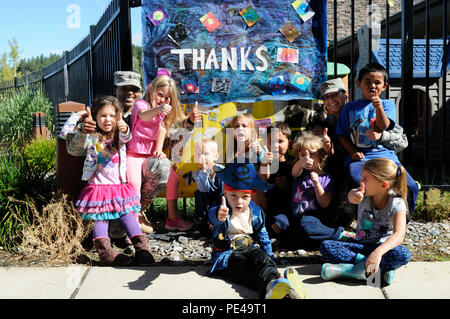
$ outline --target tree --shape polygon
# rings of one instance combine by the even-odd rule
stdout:
[[[0,81],[13,81],[15,76],[20,77],[21,73],[17,70],[19,63],[19,56],[21,52],[18,45],[17,41],[14,37],[12,40],[7,40],[10,48],[10,53],[3,53],[0,62]]]

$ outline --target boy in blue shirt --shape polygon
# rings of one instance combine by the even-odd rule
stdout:
[[[356,83],[362,92],[363,98],[346,104],[340,114],[335,134],[343,147],[347,151],[348,155],[344,164],[349,166],[349,171],[350,179],[352,183],[351,187],[358,187],[361,177],[361,169],[365,161],[370,159],[383,157],[393,160],[397,165],[401,165],[394,151],[386,148],[377,142],[369,132],[373,130],[380,132],[394,128],[396,117],[396,105],[390,100],[384,100],[380,99],[380,94],[388,87],[388,74],[384,67],[377,63],[369,63],[360,70]],[[408,200],[410,216],[414,210],[418,192],[418,185],[412,177],[407,172],[407,180],[408,190],[412,195]]]

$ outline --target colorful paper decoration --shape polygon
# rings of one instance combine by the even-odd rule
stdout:
[[[248,26],[249,27],[253,26],[256,23],[261,19],[258,15],[254,8],[252,6],[248,6],[248,7],[244,9],[239,13],[242,17]]]
[[[158,8],[158,9],[154,11],[147,16],[154,26],[156,26],[159,24],[168,17],[168,14],[162,8]]]
[[[276,77],[274,77],[269,79],[269,84],[268,84],[270,92],[271,90],[272,95],[277,95],[281,94],[286,93],[286,89],[285,80],[283,76],[284,75],[280,75]]]
[[[212,81],[212,87],[211,92],[222,93],[229,93],[230,89],[231,79],[217,78],[213,78]]]
[[[292,43],[300,34],[300,31],[291,23],[293,22],[288,21],[279,31],[286,37],[288,41]]]
[[[212,108],[207,114],[207,120],[210,121],[217,121],[218,117],[219,108]]]
[[[209,12],[200,18],[200,20],[204,25],[209,32],[212,32],[217,29],[221,25],[217,18],[216,18],[212,12]]]
[[[179,46],[179,43],[185,39],[186,39],[188,35],[190,32],[183,24],[179,23],[177,26],[172,29],[168,35],[168,36],[175,44]]]
[[[291,83],[293,86],[303,91],[306,91],[311,81],[312,80],[308,77],[298,72],[296,72],[293,77]]]
[[[255,126],[259,129],[263,129],[261,128],[267,129],[268,126],[271,125],[271,120],[270,118],[266,118],[266,119],[255,120]]]
[[[283,62],[298,63],[299,59],[299,54],[298,49],[288,48],[278,48],[277,51],[277,62]]]
[[[184,94],[195,94],[199,93],[199,90],[198,81],[197,77],[191,74],[185,78],[181,80],[181,93]]]
[[[311,10],[308,7],[308,1],[306,0],[297,0],[293,2],[292,5],[296,10],[299,15],[304,22],[305,22],[314,16],[315,13]]]

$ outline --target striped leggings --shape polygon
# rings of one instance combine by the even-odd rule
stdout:
[[[365,243],[363,244],[348,242],[342,242],[330,240],[326,240],[321,243],[319,250],[322,256],[334,263],[347,263],[354,264],[358,253],[368,257],[380,244]],[[406,246],[400,245],[390,250],[384,254],[380,263],[380,270],[383,272],[396,269],[409,262],[411,254],[409,250]]]

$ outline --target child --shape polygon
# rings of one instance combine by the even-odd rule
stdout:
[[[193,177],[197,184],[198,189],[195,193],[195,210],[196,218],[201,222],[208,222],[208,212],[211,207],[216,206],[220,204],[220,199],[223,194],[223,181],[217,177],[214,168],[219,157],[218,146],[216,141],[207,138],[195,144],[194,148],[195,150],[195,160],[199,167],[199,169],[193,173]]]
[[[292,175],[294,179],[292,194],[292,207],[294,218],[308,239],[315,241],[320,241],[328,239],[339,240],[345,240],[355,236],[350,232],[344,231],[343,227],[339,227],[335,229],[324,225],[323,222],[328,222],[327,208],[331,202],[334,191],[334,182],[332,176],[324,172],[323,168],[326,160],[326,156],[323,147],[323,143],[321,138],[309,132],[304,132],[296,138],[293,147],[297,155],[297,160],[292,168]]]
[[[170,162],[163,151],[163,145],[165,136],[174,123],[183,121],[185,117],[180,105],[178,92],[174,80],[165,75],[160,75],[149,84],[145,98],[136,102],[133,108],[130,123],[133,139],[129,142],[127,151],[128,161],[127,165],[129,182],[141,197],[143,207],[142,213],[146,207],[164,188],[168,184],[169,176],[175,172],[171,171]],[[176,215],[176,211],[171,214],[169,209],[169,215],[166,221],[166,225],[175,220],[181,226],[177,229],[184,230],[188,229],[192,226]],[[141,228],[147,221],[146,233],[154,231],[146,219],[143,212],[140,217]],[[171,191],[168,186],[167,192]]]
[[[358,205],[358,214],[357,231],[355,241],[351,243],[343,243],[332,241],[325,241],[321,244],[320,251],[323,256],[336,264],[323,264],[321,275],[324,280],[331,280],[339,278],[349,278],[366,279],[366,274],[376,272],[380,269],[384,280],[387,284],[391,284],[394,276],[394,270],[407,263],[410,258],[410,252],[406,247],[401,245],[405,236],[407,211],[406,202],[407,189],[406,184],[406,173],[403,167],[386,158],[378,158],[365,161],[361,173],[361,182],[359,188],[351,190],[348,195],[349,201]]]
[[[349,166],[349,175],[354,188],[358,185],[361,174],[361,168],[365,161],[374,158],[384,157],[393,160],[397,165],[401,165],[394,151],[388,149],[374,140],[370,137],[370,130],[381,132],[392,129],[395,125],[396,111],[395,104],[390,100],[380,100],[380,94],[388,87],[387,76],[387,72],[384,67],[376,63],[371,63],[362,68],[359,73],[356,83],[362,91],[363,99],[348,103],[344,107],[340,114],[336,130],[336,134],[340,142],[348,154],[345,164]],[[412,193],[412,197],[409,203],[411,215],[414,210],[416,198],[418,193],[418,185],[410,175],[406,172],[408,189]]]
[[[271,243],[264,224],[264,211],[251,200],[251,193],[257,190],[265,190],[268,186],[257,174],[253,164],[229,163],[222,172],[218,173],[224,181],[224,194],[221,205],[211,208],[208,214],[210,223],[213,227],[213,238],[214,246],[212,254],[212,267],[209,273],[224,277],[229,280],[252,288],[259,287],[260,296],[269,299],[281,299],[287,295],[292,298],[305,298],[305,292],[298,274],[293,268],[288,268],[285,273],[285,278],[281,278],[273,258]]]
[[[339,117],[343,107],[348,98],[348,94],[344,84],[340,78],[333,79],[323,82],[319,87],[320,96],[324,103],[325,109],[329,114],[325,120],[325,123],[328,128],[328,134],[333,139]],[[392,150],[396,153],[400,152],[408,146],[408,141],[406,136],[403,132],[403,129],[400,125],[396,124],[391,130],[386,130],[382,132],[378,132],[372,128],[366,131],[369,139],[376,141],[388,149]]]
[[[238,162],[245,162],[244,158],[249,159],[251,163],[260,164],[262,159],[264,158],[264,152],[258,140],[258,133],[253,116],[250,114],[241,114],[233,117],[230,123],[227,127],[226,134],[227,132],[227,144],[226,163],[232,163],[237,159]],[[232,137],[228,136],[232,134]]]
[[[255,123],[254,117],[250,114],[241,114],[233,117],[226,131],[227,146],[226,153],[226,163],[231,163],[236,162],[241,163],[249,161],[249,162],[254,164],[257,169],[259,176],[263,179],[268,179],[268,167],[273,158],[273,154],[267,151],[267,147],[262,148],[258,139],[258,132]],[[262,191],[256,191],[252,193],[252,199],[261,207],[264,203],[264,195]]]
[[[87,185],[83,188],[75,205],[84,220],[94,220],[93,236],[94,244],[97,250],[102,264],[119,266],[130,265],[133,261],[131,257],[118,253],[112,249],[108,232],[108,221],[119,219],[132,243],[135,249],[135,260],[138,265],[149,265],[153,263],[154,259],[150,252],[146,236],[142,232],[133,214],[140,211],[140,197],[126,181],[126,144],[131,138],[131,133],[128,126],[122,119],[122,111],[118,101],[114,96],[95,100],[92,106],[92,116],[95,120],[97,126],[96,133],[90,134],[85,134],[85,140],[86,158],[84,164],[82,179],[88,181]],[[85,111],[71,115],[69,123],[76,123]],[[71,129],[69,125],[63,127],[63,133]]]
[[[263,208],[266,213],[269,234],[272,237],[277,237],[286,231],[289,224],[289,220],[291,216],[291,199],[293,180],[291,172],[294,159],[287,154],[291,144],[291,131],[288,125],[282,122],[275,122],[267,127],[267,143],[273,150],[273,156],[278,159],[278,167],[277,171],[269,175],[267,182],[275,187],[264,192],[264,201]]]

